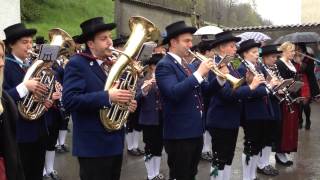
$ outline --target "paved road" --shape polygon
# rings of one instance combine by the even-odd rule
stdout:
[[[319,131],[320,127],[320,104],[312,104],[312,123],[311,130],[307,131],[303,129],[299,131],[299,145],[298,152],[291,155],[295,164],[291,167],[287,168],[279,166],[275,166],[280,170],[280,175],[272,178],[259,175],[259,180],[320,180],[320,135]],[[143,157],[134,157],[130,156],[125,152],[124,154],[121,180],[141,180],[146,179],[146,171],[144,165]],[[58,154],[56,160],[55,168],[63,180],[79,180],[78,173],[78,163],[76,158],[72,157],[70,153]],[[243,133],[241,129],[238,141],[236,152],[232,167],[232,180],[238,180],[242,178],[241,158],[243,138]],[[207,180],[209,176],[209,172],[210,164],[207,162],[201,162],[199,165],[199,172],[197,178],[199,180]],[[163,151],[164,156],[163,157],[161,171],[168,178],[168,168],[166,164],[166,157]],[[70,145],[71,133],[69,133],[67,141]],[[275,164],[273,156],[271,159],[273,165]],[[144,146],[141,142],[141,148]]]

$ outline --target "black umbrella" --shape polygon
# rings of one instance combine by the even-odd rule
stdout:
[[[279,37],[274,43],[275,44],[281,44],[287,41],[294,43],[315,43],[319,41],[320,41],[320,35],[314,32],[298,32],[294,33],[288,34],[287,35]]]

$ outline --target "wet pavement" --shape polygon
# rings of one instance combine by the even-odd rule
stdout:
[[[311,130],[307,131],[303,129],[299,131],[299,143],[298,152],[290,154],[294,164],[292,167],[286,167],[275,165],[274,155],[270,159],[273,166],[280,170],[280,174],[275,177],[271,177],[263,176],[258,174],[258,179],[263,180],[320,180],[320,135],[319,131],[320,127],[320,104],[314,104],[312,105],[311,126]],[[124,153],[121,180],[142,180],[146,179],[146,172],[143,157],[136,157],[128,155],[126,151]],[[79,169],[77,159],[70,154],[72,153],[66,153],[64,154],[57,154],[55,164],[55,168],[58,172],[60,177],[64,180],[79,180],[78,169]],[[240,129],[236,151],[232,167],[232,171],[231,180],[237,180],[242,179],[241,155],[243,147],[243,133]],[[197,180],[209,180],[209,173],[210,163],[203,161],[198,165],[199,172],[197,176]],[[166,163],[166,156],[164,151],[161,166],[161,171],[168,179],[168,167]],[[67,143],[71,145],[71,133],[68,133]],[[139,147],[143,148],[143,143],[141,142]]]

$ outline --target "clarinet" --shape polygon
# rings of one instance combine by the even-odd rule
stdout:
[[[241,62],[245,65],[248,70],[256,76],[262,76],[260,75],[264,76],[263,74],[257,71],[254,67],[250,66],[250,64],[238,55],[236,55],[236,58],[240,59]],[[269,83],[265,82],[264,84],[269,91],[273,93],[271,94],[275,94],[275,93],[273,89]]]

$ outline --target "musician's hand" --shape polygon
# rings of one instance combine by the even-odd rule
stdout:
[[[269,83],[272,88],[278,85],[279,85],[280,82],[275,78],[272,78]]]
[[[50,109],[53,105],[53,101],[51,100],[45,100],[43,104],[45,106],[45,110],[48,111],[48,109]]]
[[[153,79],[145,80],[143,86],[143,88],[142,90],[144,90],[142,91],[146,93],[149,92],[153,84],[157,83],[156,82],[155,78],[151,78]]]
[[[29,91],[33,93],[37,96],[42,96],[47,93],[48,89],[45,85],[39,82],[40,80],[39,78],[36,78],[28,80],[24,83],[26,87]]]
[[[212,59],[208,59],[208,60],[201,62],[201,63],[198,68],[196,72],[197,72],[203,77],[205,77],[213,66],[214,66],[214,63]]]
[[[250,71],[246,71],[246,80],[247,84],[251,84],[253,80],[254,76],[254,74]]]
[[[252,90],[256,89],[260,84],[265,82],[264,78],[259,75],[258,76],[254,76],[252,79],[251,83],[249,84],[249,88]]]
[[[57,100],[61,98],[62,94],[61,92],[54,92],[52,95],[52,100]]]
[[[228,65],[223,64],[219,67],[219,71],[223,73],[224,74],[229,74],[229,70],[227,66]]]
[[[133,94],[128,90],[126,90],[118,89],[119,83],[118,81],[117,84],[116,82],[110,90],[109,88],[108,95],[109,93],[109,97],[111,101],[111,102],[118,103],[129,103],[133,98]]]
[[[129,107],[128,108],[130,112],[135,112],[137,107],[137,101],[135,100],[131,100],[130,104],[129,102]]]

